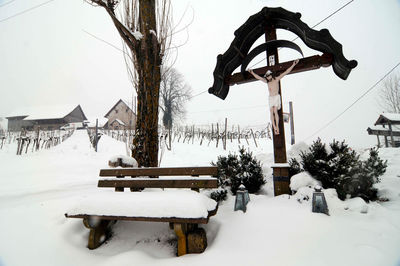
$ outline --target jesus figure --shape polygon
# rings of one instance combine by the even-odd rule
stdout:
[[[279,81],[286,75],[291,72],[294,67],[299,61],[297,58],[289,68],[278,76],[275,76],[274,73],[268,70],[263,77],[258,75],[251,69],[248,70],[255,78],[264,82],[267,83],[269,92],[269,100],[270,112],[271,120],[274,132],[275,135],[279,135],[279,119],[278,112],[281,108],[281,97],[279,93]]]

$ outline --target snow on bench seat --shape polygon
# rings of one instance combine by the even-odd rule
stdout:
[[[96,216],[101,218],[110,219],[117,217],[122,220],[152,220],[173,218],[184,219],[198,219],[202,223],[206,223],[211,213],[216,211],[217,207],[217,203],[213,200],[202,194],[191,190],[184,190],[171,189],[162,191],[162,190],[131,193],[116,193],[112,191],[103,191],[100,193],[94,193],[87,196],[83,196],[79,199],[79,203],[73,208],[68,211],[65,215],[72,218],[82,218],[90,216]]]

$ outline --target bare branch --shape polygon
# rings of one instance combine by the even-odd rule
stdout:
[[[385,81],[381,90],[379,94],[379,104],[385,111],[395,113],[400,113],[400,76],[399,74],[395,74],[390,76],[385,80]]]

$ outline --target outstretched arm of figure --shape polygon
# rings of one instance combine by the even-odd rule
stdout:
[[[249,69],[248,72],[252,74],[255,78],[264,82],[267,83],[266,79],[260,76],[255,73],[254,72],[252,69]]]
[[[293,61],[293,64],[285,71],[279,75],[276,79],[279,80],[283,78],[283,77],[291,72],[295,65],[297,65],[297,64],[299,61],[299,59],[295,59],[297,60]]]

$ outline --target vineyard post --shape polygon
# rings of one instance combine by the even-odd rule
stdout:
[[[224,139],[224,143],[223,141],[224,145],[223,143],[224,149],[225,150],[226,150],[226,146],[227,136],[227,118],[225,118],[225,124]]]

